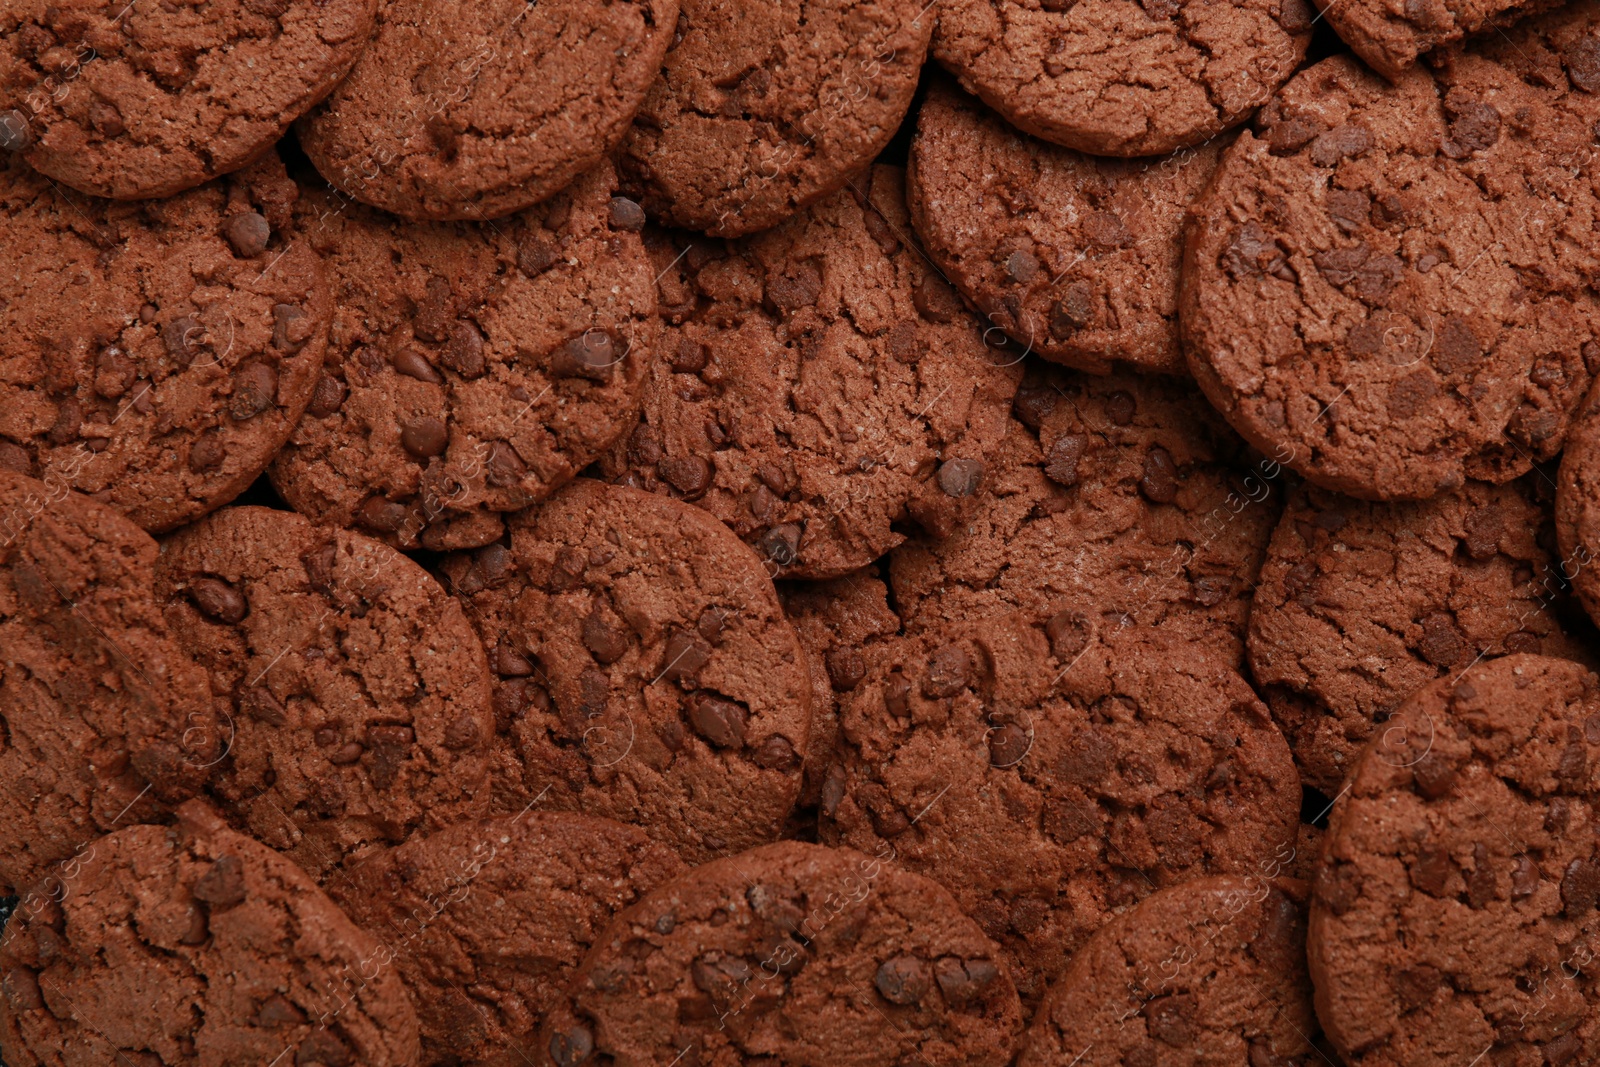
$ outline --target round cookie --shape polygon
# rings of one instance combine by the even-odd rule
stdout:
[[[1593,663],[1593,654],[1561,628],[1560,610],[1568,599],[1551,553],[1549,521],[1530,477],[1500,486],[1475,481],[1425,502],[1367,503],[1308,486],[1293,490],[1269,546],[1251,609],[1248,650],[1252,674],[1290,743],[1306,783],[1336,795],[1362,747],[1398,704],[1427,682],[1478,661],[1512,653],[1539,653]]]
[[[888,590],[874,567],[837,579],[817,583],[783,582],[776,587],[786,616],[792,624],[808,662],[814,715],[801,804],[810,808],[819,800],[823,776],[831,764],[839,735],[839,700],[860,685],[866,674],[868,658],[877,645],[899,633],[902,624],[888,604]]]
[[[18,0],[0,15],[0,149],[18,151],[37,170],[81,192],[120,199],[165,198],[246,166],[268,152],[295,119],[321,100],[347,73],[371,36],[377,0],[214,0],[203,7],[157,3],[57,4],[44,0]]]
[[[191,521],[238,495],[256,479],[300,419],[321,373],[330,311],[328,287],[317,255],[283,235],[296,192],[275,155],[253,167],[170,200],[130,203],[95,200],[60,191],[15,161],[0,170],[0,274],[16,282],[0,312],[0,466],[79,490],[108,503],[148,530],[159,533]]]
[[[750,0],[733,6],[710,0],[684,0],[661,78],[650,90],[619,153],[618,164],[630,194],[638,196],[652,219],[729,238],[767,229],[845,185],[848,178],[872,162],[890,142],[911,104],[937,16],[923,0],[851,0],[826,4],[807,0]]]
[[[935,82],[919,111],[907,180],[910,213],[918,235],[939,269],[991,325],[1045,359],[1104,374],[1120,363],[1139,370],[1188,374],[1178,341],[1177,300],[1184,211],[1209,179],[1229,137],[1159,159],[1128,161],[1093,157],[1023,136],[980,103],[941,79]]]
[[[1395,80],[1424,53],[1458,41],[1470,35],[1508,25],[1529,14],[1562,6],[1563,0],[1491,0],[1465,3],[1460,0],[1435,0],[1395,6],[1373,0],[1316,0],[1321,15],[1345,43],[1372,68]]]
[[[424,1063],[533,1062],[532,1049],[545,1013],[559,1003],[568,978],[615,913],[687,870],[677,855],[633,827],[587,815],[532,811],[520,816],[462,822],[427,837],[417,837],[364,863],[328,890],[354,921],[394,950],[395,967],[412,995],[420,1022]]]
[[[668,335],[645,389],[643,421],[600,465],[607,478],[693,502],[735,529],[786,577],[830,578],[861,569],[900,544],[910,523],[945,534],[987,497],[986,461],[1005,433],[1005,412],[1020,377],[1018,355],[986,349],[976,325],[914,245],[905,212],[901,171],[879,166],[867,177],[766,234],[730,245],[660,234],[651,243]]]
[[[1592,618],[1600,619],[1600,583],[1595,572],[1600,563],[1600,392],[1592,392],[1576,417],[1561,460],[1555,502],[1555,531],[1560,551],[1559,580],[1568,581]]]
[[[419,1049],[417,1019],[401,980],[381,963],[387,949],[352,923],[296,864],[227,827],[200,801],[180,807],[176,826],[139,825],[97,840],[79,865],[67,893],[38,897],[18,910],[0,943],[0,1039],[11,1067],[62,1067],[93,1062],[150,1067],[184,1064],[205,1067],[243,1063],[415,1067]]]
[[[1179,317],[1192,370],[1212,402],[1249,441],[1321,486],[1368,499],[1424,499],[1475,479],[1504,482],[1559,452],[1569,419],[1600,363],[1600,297],[1589,287],[1600,261],[1593,245],[1564,235],[1588,232],[1595,223],[1600,162],[1593,157],[1590,130],[1600,116],[1600,94],[1585,91],[1581,49],[1561,52],[1567,31],[1551,23],[1518,28],[1504,47],[1459,54],[1435,74],[1414,67],[1390,85],[1348,56],[1335,56],[1303,72],[1262,112],[1258,134],[1244,134],[1228,149],[1210,186],[1190,209]],[[1571,9],[1574,21],[1600,18],[1593,3]]]
[[[770,1062],[803,1067],[843,1064],[878,1067],[914,1062],[929,1067],[997,1067],[1009,1063],[1021,1023],[1018,999],[994,945],[934,881],[894,868],[891,850],[877,856],[797,842],[781,842],[711,862],[658,889],[616,917],[588,955],[570,986],[568,1005],[551,1016],[537,1050],[538,1063],[567,1067],[595,1058],[624,1067],[681,1061],[714,1067]]]
[[[1241,665],[1250,596],[1283,495],[1277,465],[1261,460],[1252,468],[1243,445],[1186,381],[1130,374],[1097,377],[1035,364],[1017,393],[1009,436],[989,457],[993,471],[990,503],[946,539],[922,538],[902,546],[891,556],[890,577],[897,609],[911,631],[929,631],[1018,610],[1030,621],[1049,624],[1075,675],[1111,677],[1145,639],[1184,640],[1231,669]]]
[[[1126,157],[1159,155],[1198,144],[1248,119],[1299,67],[1311,39],[1312,8],[1305,0],[1010,0],[949,0],[941,5],[932,47],[935,58],[1014,126],[1049,141],[1095,155]]]
[[[347,531],[315,526],[297,514],[256,507],[234,507],[179,531],[163,542],[155,589],[175,637],[211,674],[213,688],[230,706],[236,738],[211,788],[229,819],[252,836],[288,855],[320,880],[360,850],[481,814],[485,810],[493,725],[488,672],[481,643],[457,604],[424,570],[392,548]]]
[[[388,0],[380,10],[376,35],[342,84],[297,126],[302,145],[319,172],[348,196],[407,218],[486,220],[509,214],[547,199],[599,162],[618,144],[658,73],[678,17],[678,0],[491,0],[469,3],[458,0]]]
[[[1248,872],[1295,846],[1301,795],[1290,752],[1263,705],[1236,672],[1177,644],[1151,642],[1121,662],[1114,678],[1081,681],[1069,669],[1072,652],[1052,650],[1051,629],[1016,618],[991,618],[979,624],[928,631],[882,646],[859,687],[842,701],[839,753],[823,784],[820,840],[871,852],[892,847],[901,866],[940,881],[998,943],[1024,1001],[1034,1001],[1094,931],[1156,889],[1204,873]]]
[[[28,889],[99,834],[161,816],[169,806],[202,789],[226,741],[204,672],[185,656],[165,625],[154,594],[155,541],[121,515],[56,483],[43,484],[0,468],[0,803],[8,814],[0,823],[0,895]]]
[[[1321,1061],[1309,1037],[1316,1032],[1311,985],[1306,969],[1304,888],[1256,877],[1220,876],[1193,880],[1158,892],[1113,920],[1089,941],[1045,997],[1023,1041],[1017,1067],[1117,1067],[1139,1063],[1175,1067],[1234,1064],[1315,1065]]]
[[[270,469],[274,485],[291,506],[319,523],[355,527],[402,548],[456,549],[483,546],[504,532],[499,512],[521,509],[572,478],[636,421],[640,389],[658,342],[653,273],[638,235],[637,205],[613,198],[615,178],[604,162],[538,208],[494,224],[403,222],[328,192],[307,192],[295,222],[298,234],[325,258],[336,280],[336,309],[330,335],[330,367],[304,418]]]
[[[1596,1012],[1594,949],[1599,932],[1600,856],[1596,855],[1596,804],[1600,789],[1600,679],[1578,664],[1520,654],[1480,664],[1418,690],[1364,749],[1351,776],[1349,793],[1334,806],[1311,904],[1307,953],[1319,1020],[1350,1067],[1398,1064],[1425,1067],[1481,1062],[1526,1067],[1591,1063],[1600,1055],[1600,1012]]]
[[[552,810],[579,810],[639,826],[693,863],[775,839],[798,796],[812,719],[810,681],[803,653],[759,559],[730,532],[703,511],[670,499],[580,478],[540,505],[510,518],[510,548],[498,543],[445,559],[441,569],[483,638],[497,682],[494,704],[497,727],[493,805],[497,814],[516,813],[535,801]]]

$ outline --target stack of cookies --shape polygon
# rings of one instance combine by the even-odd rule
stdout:
[[[1557,1066],[1600,1062],[1600,354],[1600,0],[998,0],[205,0],[16,0],[0,13],[0,1053],[8,1067],[600,1067]]]

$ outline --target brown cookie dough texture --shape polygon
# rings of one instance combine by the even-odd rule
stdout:
[[[1600,165],[1590,141],[1600,113],[1600,77],[1592,63],[1600,8],[1584,2],[1557,19],[1523,25],[1502,46],[1458,55],[1436,73],[1413,68],[1391,85],[1349,57],[1333,57],[1302,73],[1261,113],[1259,134],[1244,134],[1228,149],[1211,185],[1191,209],[1179,312],[1191,368],[1213,403],[1249,441],[1322,486],[1368,499],[1424,499],[1476,479],[1503,483],[1556,454],[1600,358],[1600,298],[1591,287],[1600,259],[1593,241]]]
[[[943,883],[1001,948],[1023,998],[1035,1000],[1094,930],[1156,889],[1204,873],[1249,872],[1294,846],[1301,795],[1290,752],[1263,705],[1235,671],[1172,644],[1156,645],[1124,660],[1114,678],[1081,682],[1051,645],[1046,625],[994,617],[975,626],[926,632],[881,646],[860,686],[842,701],[840,749],[823,785],[820,839],[869,852],[892,848],[902,866]]]
[[[284,237],[296,191],[275,155],[260,164],[170,200],[124,203],[88,198],[60,189],[15,161],[0,170],[0,275],[9,279],[8,302],[0,306],[0,466],[93,495],[153,533],[173,529],[227,502],[251,484],[288,436],[309,402],[322,369],[331,304],[322,265],[312,249]]]
[[[301,143],[319,172],[347,195],[407,218],[492,220],[541,202],[600,161],[620,141],[660,69],[678,16],[678,0],[485,0],[389,0],[379,14],[376,36],[344,82],[298,126]]]
[[[684,0],[662,77],[646,96],[618,158],[625,185],[640,197],[652,219],[728,238],[767,229],[836,190],[886,148],[910,106],[937,16],[923,0],[750,0],[732,6],[712,0]]]
[[[1294,489],[1270,544],[1250,616],[1248,651],[1252,674],[1291,744],[1305,780],[1331,796],[1337,792],[1367,740],[1402,701],[1426,683],[1478,661],[1514,653],[1534,653],[1592,662],[1592,654],[1562,630],[1558,617],[1568,599],[1552,553],[1553,534],[1531,477],[1500,486],[1475,481],[1425,502],[1367,503],[1314,487]]]
[[[1017,1067],[1121,1067],[1138,1064],[1184,1067],[1217,1064],[1321,1064],[1309,1036],[1316,1033],[1310,981],[1306,971],[1303,887],[1259,877],[1221,876],[1194,880],[1157,892],[1107,925],[1088,942],[1047,995],[1025,1036]]]
[[[1329,26],[1369,65],[1391,79],[1396,79],[1424,53],[1477,33],[1509,25],[1523,16],[1561,6],[1564,0],[1407,0],[1403,3],[1391,3],[1384,0],[1315,0]]]
[[[298,866],[264,846],[230,830],[200,801],[182,806],[176,826],[134,826],[93,842],[64,894],[39,897],[17,911],[0,942],[0,1042],[11,1067],[66,1067],[94,1063],[142,1067],[212,1067],[245,1063],[331,1066],[412,1067],[419,1062],[418,1022],[404,986],[383,960],[381,943],[356,927]]]
[[[1530,1067],[1587,1064],[1600,1057],[1600,1011],[1596,1011],[1595,958],[1600,931],[1596,807],[1600,780],[1600,679],[1577,663],[1519,654],[1482,664],[1419,689],[1363,751],[1351,777],[1350,792],[1334,808],[1312,901],[1308,953],[1318,1016],[1330,1039],[1351,1066],[1440,1067],[1474,1061]]]
[[[289,505],[319,522],[355,527],[401,548],[476,548],[502,536],[501,512],[521,509],[563,485],[636,422],[640,389],[659,341],[652,271],[636,229],[642,220],[633,202],[613,199],[615,174],[605,162],[540,207],[493,224],[403,222],[329,193],[308,193],[295,221],[298,234],[325,257],[338,281],[329,370],[300,425],[270,470],[274,484]]]
[[[536,1036],[545,1014],[560,1003],[568,978],[615,913],[688,870],[676,854],[638,829],[588,815],[531,811],[525,815],[464,822],[427,837],[417,837],[357,867],[350,877],[330,885],[329,891],[350,917],[393,952],[394,966],[412,994],[420,1022],[424,1063],[536,1063]]]
[[[1248,119],[1299,66],[1311,38],[1312,8],[1303,0],[1020,0],[949,0],[941,5],[932,47],[935,58],[958,77],[964,87],[1022,130],[1058,144],[1098,155],[1128,157],[1158,155],[1198,144]]]
[[[26,890],[101,833],[163,815],[168,806],[200,791],[222,749],[222,740],[206,676],[175,643],[159,611],[153,588],[157,546],[146,534],[117,513],[55,483],[46,485],[0,468],[0,803],[8,815],[0,823],[0,893]]]
[[[85,193],[124,199],[167,197],[244,167],[268,151],[294,120],[324,98],[349,70],[371,36],[377,0],[215,0],[202,6],[164,3],[16,0],[0,12],[0,149],[18,151],[39,171]]]
[[[1252,587],[1282,500],[1281,471],[1268,461],[1251,466],[1243,445],[1187,381],[1129,374],[1097,377],[1040,365],[1031,368],[1016,397],[1011,428],[1005,443],[991,455],[991,502],[944,540],[917,539],[894,552],[889,574],[898,610],[913,632],[1019,611],[1031,622],[1047,622],[1052,646],[1077,677],[1111,677],[1145,639],[1182,640],[1231,669],[1241,664]]]
[[[1005,432],[1005,413],[1021,374],[1016,354],[986,349],[976,325],[915,246],[904,208],[902,172],[881,166],[774,231],[731,245],[661,234],[650,241],[658,266],[662,314],[671,325],[646,387],[642,422],[601,464],[608,477],[692,502],[728,524],[787,577],[828,578],[859,570],[903,542],[907,523],[947,534],[988,495],[988,463]]]
[[[889,856],[782,841],[708,863],[653,892],[617,916],[582,964],[570,988],[568,1005],[552,1015],[540,1042],[538,1063],[567,1067],[591,1061],[638,1067],[676,1062],[721,1067],[773,1062],[802,1067],[923,1065],[927,1067],[997,1067],[1009,1063],[1021,1025],[1019,1002],[997,948],[937,882],[895,868]]]
[[[169,537],[158,564],[156,590],[175,636],[211,673],[212,685],[232,711],[233,744],[211,788],[229,819],[252,836],[290,856],[319,879],[367,846],[402,841],[414,832],[448,825],[486,811],[492,724],[488,670],[481,645],[458,605],[424,570],[392,548],[347,531],[318,527],[294,513],[252,507],[226,509]]]
[[[917,233],[937,266],[990,325],[1046,359],[1100,374],[1117,365],[1172,374],[1188,374],[1178,341],[1177,300],[1184,211],[1212,175],[1228,137],[1162,158],[1128,161],[1092,157],[1022,135],[987,108],[941,79],[935,82],[919,112],[908,175],[908,202]]]
[[[663,497],[580,478],[539,506],[510,518],[510,550],[500,543],[445,559],[441,569],[483,637],[496,678],[495,811],[514,814],[535,802],[545,809],[581,811],[640,826],[693,863],[775,839],[798,796],[812,718],[810,683],[804,655],[760,560],[719,522],[695,508]]]
[[[1600,392],[1592,392],[1574,421],[1560,465],[1555,502],[1555,530],[1561,558],[1555,565],[1560,580],[1568,581],[1592,618],[1600,619],[1600,508]]]

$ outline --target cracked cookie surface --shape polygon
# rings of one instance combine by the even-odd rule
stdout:
[[[210,0],[204,4],[52,2],[48,0],[17,0],[0,14],[0,149],[19,151],[36,169],[82,192],[121,199],[164,198],[249,165],[272,147],[296,118],[320,101],[344,77],[371,37],[377,0]]]
[[[1267,709],[1234,670],[1158,642],[1123,660],[1114,678],[1081,677],[1068,669],[1072,657],[1053,651],[1047,627],[1011,617],[917,634],[878,646],[864,680],[841,704],[841,741],[822,788],[820,840],[867,851],[891,848],[901,866],[941,881],[1000,948],[1024,1000],[1033,1004],[1093,932],[1156,889],[1204,873],[1247,872],[1295,846],[1301,795],[1290,754]]]
[[[1592,153],[1592,127],[1600,117],[1600,84],[1585,73],[1600,9],[1587,2],[1453,57],[1435,73],[1413,67],[1391,85],[1348,56],[1328,59],[1297,76],[1228,151],[1189,219],[1179,313],[1191,369],[1214,404],[1248,440],[1326,488],[1369,499],[1425,499],[1472,478],[1503,483],[1559,452],[1570,418],[1600,363],[1600,296],[1590,286],[1600,261],[1589,235],[1597,219],[1600,161]]]
[[[504,533],[500,513],[525,507],[567,482],[636,421],[640,389],[659,342],[651,267],[636,231],[643,218],[631,201],[614,199],[614,172],[604,162],[541,206],[493,224],[404,222],[350,201],[334,191],[306,190],[295,218],[295,232],[326,258],[336,291],[328,370],[303,419],[269,470],[275,487],[291,506],[316,521],[360,529],[398,547],[443,550],[481,546]]]
[[[1600,576],[1596,572],[1600,565],[1600,394],[1592,391],[1576,417],[1561,460],[1555,502],[1555,527],[1561,558],[1558,565],[1560,576],[1570,582],[1592,619],[1600,620]]]
[[[1523,16],[1561,6],[1562,0],[1408,0],[1401,4],[1384,3],[1379,0],[1314,0],[1329,25],[1366,63],[1390,79],[1396,79],[1423,54],[1471,35],[1510,24]]]
[[[606,477],[692,502],[726,523],[788,577],[831,578],[865,567],[903,541],[908,525],[947,532],[986,497],[988,455],[1004,436],[1006,410],[1021,374],[1016,353],[986,348],[975,323],[915,246],[905,210],[902,171],[882,165],[775,230],[731,244],[662,233],[650,241],[668,332],[647,383],[641,423],[600,464]]]
[[[119,514],[56,483],[44,484],[0,468],[0,797],[12,812],[0,825],[0,890],[26,891],[102,833],[162,816],[172,804],[200,792],[220,754],[223,742],[206,674],[182,650],[162,617],[154,589],[157,546],[148,535]]]
[[[894,867],[889,851],[875,855],[796,842],[781,842],[712,861],[659,888],[616,917],[580,967],[564,1007],[551,1015],[538,1050],[541,1064],[571,1065],[596,1052],[621,1067],[672,1063],[675,1056],[708,1067],[738,1067],[765,1059],[801,1067],[885,1067],[913,1061],[931,1067],[999,1067],[1009,1062],[1021,1025],[1017,996],[995,946],[938,883]]]
[[[869,164],[886,147],[910,107],[936,17],[923,0],[745,0],[737,5],[710,0],[684,0],[662,75],[644,101],[617,158],[626,187],[638,194],[650,215],[664,224],[732,237],[767,229],[844,185],[848,177]]]
[[[1174,374],[1188,374],[1178,341],[1177,300],[1182,223],[1186,209],[1210,177],[1229,137],[1158,159],[1128,161],[1093,157],[1022,135],[987,108],[941,79],[934,84],[919,111],[907,182],[910,213],[923,244],[938,267],[984,318],[1025,348],[1049,360],[1102,374],[1117,366]]]
[[[457,0],[388,0],[380,11],[375,37],[342,84],[298,125],[301,142],[320,174],[353,198],[407,218],[487,220],[545,201],[599,161],[620,141],[658,73],[678,16],[678,0],[489,0],[473,4]]]
[[[1398,1064],[1432,1067],[1482,1060],[1524,1066],[1590,1063],[1600,1054],[1600,1016],[1592,962],[1600,929],[1596,805],[1600,792],[1600,679],[1579,664],[1537,656],[1515,654],[1428,684],[1411,697],[1363,751],[1351,777],[1349,794],[1335,804],[1313,888],[1307,953],[1319,1019],[1340,1053],[1353,1067]]]
[[[552,810],[578,810],[638,825],[694,862],[775,839],[797,798],[811,730],[810,678],[802,651],[761,561],[720,522],[688,504],[590,479],[578,479],[541,504],[509,519],[510,547],[498,543],[445,558],[440,569],[483,638],[496,679],[495,813],[517,813],[533,800]]]
[[[225,826],[200,800],[181,806],[175,826],[137,825],[97,840],[79,864],[66,893],[36,897],[20,906],[0,940],[0,1039],[11,1067],[71,1067],[89,1062],[145,1067],[215,1067],[246,1062],[416,1067],[419,1026],[399,976],[382,964],[384,947],[350,921],[295,863]]]
[[[322,879],[368,846],[400,843],[413,833],[481,814],[486,810],[492,728],[490,681],[482,645],[456,602],[416,563],[386,545],[344,530],[316,526],[295,513],[254,507],[225,509],[167,538],[157,568],[156,592],[175,637],[207,670],[231,714],[233,742],[211,788],[229,819]]]
[[[14,160],[0,171],[0,271],[18,285],[0,311],[0,466],[82,491],[112,505],[151,532],[163,532],[195,519],[240,494],[259,475],[299,420],[321,375],[331,308],[325,269],[314,252],[285,235],[297,191],[274,154],[250,168],[168,200],[123,203],[89,198],[55,187]]]
[[[1013,125],[1045,140],[1093,154],[1126,157],[1159,155],[1200,143],[1248,119],[1300,65],[1311,37],[1312,10],[1306,0],[949,0],[941,6],[932,48],[935,58]]]

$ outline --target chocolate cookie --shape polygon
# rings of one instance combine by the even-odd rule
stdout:
[[[535,1063],[536,1035],[546,1012],[558,1005],[569,977],[614,914],[687,870],[676,854],[635,828],[589,815],[531,812],[523,815],[463,822],[428,837],[417,837],[357,867],[351,876],[328,889],[353,920],[392,950],[393,964],[412,995],[419,1015],[424,1063]]]
[[[899,633],[902,624],[888,604],[888,588],[879,578],[875,567],[830,581],[813,583],[785,582],[777,586],[785,615],[792,624],[807,659],[811,683],[813,715],[809,757],[805,767],[801,804],[812,807],[819,799],[823,776],[832,762],[839,735],[839,699],[857,688],[866,676],[869,655],[877,645]]]
[[[1260,117],[1258,134],[1243,134],[1227,151],[1212,183],[1190,210],[1179,314],[1191,368],[1213,403],[1248,440],[1322,486],[1369,499],[1424,499],[1476,479],[1505,482],[1559,452],[1569,419],[1600,362],[1600,297],[1589,287],[1600,261],[1592,244],[1560,235],[1589,231],[1596,216],[1600,161],[1592,157],[1591,128],[1600,116],[1600,81],[1590,86],[1575,29],[1599,19],[1594,3],[1571,8],[1566,27],[1550,21],[1517,28],[1505,46],[1459,55],[1435,74],[1412,68],[1391,85],[1344,55],[1325,60],[1290,82]]]
[[[510,518],[510,550],[500,544],[446,558],[441,569],[483,637],[496,676],[497,761],[494,804],[497,813],[516,813],[536,799],[545,809],[585,811],[640,826],[694,862],[775,839],[798,795],[812,717],[809,676],[801,649],[758,558],[720,523],[692,506],[631,489],[580,478],[540,505]]]
[[[907,523],[946,533],[987,496],[986,461],[1005,433],[1005,412],[1020,376],[1016,354],[986,350],[976,326],[915,246],[905,214],[901,171],[882,166],[775,230],[731,245],[660,235],[652,243],[664,316],[672,326],[645,390],[643,421],[601,465],[607,477],[693,502],[729,525],[788,577],[828,578],[859,570],[902,542]]]
[[[1560,465],[1555,503],[1555,527],[1561,558],[1556,567],[1559,573],[1557,580],[1569,582],[1591,616],[1600,620],[1600,577],[1595,573],[1600,564],[1600,392],[1591,392],[1574,421]]]
[[[1193,880],[1158,892],[1113,920],[1087,943],[1046,996],[1024,1039],[1017,1067],[1122,1067],[1126,1064],[1200,1065],[1205,1064],[1321,1064],[1308,1036],[1316,1031],[1305,959],[1305,914],[1302,887],[1256,878],[1224,876]]]
[[[1396,79],[1423,54],[1473,34],[1509,25],[1527,14],[1562,6],[1563,0],[1414,0],[1398,6],[1373,0],[1316,0],[1323,19],[1367,64],[1391,79]]]
[[[1271,541],[1250,616],[1248,651],[1253,676],[1290,742],[1305,781],[1333,796],[1339,789],[1364,744],[1401,702],[1424,684],[1483,659],[1528,652],[1585,661],[1593,659],[1582,643],[1563,633],[1557,614],[1567,598],[1549,548],[1554,540],[1534,485],[1523,479],[1500,487],[1475,481],[1425,502],[1366,503],[1313,487],[1294,489]]]
[[[183,805],[176,826],[137,825],[93,842],[67,892],[19,909],[0,944],[0,1035],[12,1067],[54,1067],[90,1063],[145,1067],[214,1067],[239,1063],[415,1067],[419,1051],[417,1019],[400,978],[381,963],[387,950],[355,926],[300,868],[268,848],[232,831],[200,801]]]
[[[769,1062],[811,1067],[848,1063],[868,1067],[915,1063],[930,1067],[998,1067],[1008,1063],[1021,1025],[1017,996],[995,947],[939,884],[893,867],[890,850],[877,856],[795,842],[781,842],[713,861],[654,891],[615,918],[578,969],[566,1007],[552,1014],[537,1050],[539,1063],[567,1067],[595,1059],[622,1065],[686,1063],[720,1067]]]
[[[163,620],[154,593],[155,542],[121,515],[55,483],[43,484],[0,468],[0,807],[0,894],[29,888],[99,834],[163,815],[168,806],[201,790],[224,744],[205,673],[182,653]]]
[[[1128,374],[1097,377],[1035,365],[1017,395],[1008,439],[988,458],[994,470],[990,503],[947,539],[922,538],[895,550],[889,574],[898,610],[911,630],[931,630],[1019,610],[1032,622],[1048,623],[1052,643],[1077,676],[1112,676],[1146,638],[1183,639],[1230,669],[1241,664],[1250,595],[1282,497],[1277,465],[1259,459],[1253,467],[1240,441],[1186,381]]]
[[[903,867],[939,880],[999,944],[1024,1000],[1036,999],[1088,937],[1115,915],[1160,887],[1205,873],[1248,872],[1295,843],[1301,795],[1290,753],[1264,706],[1235,672],[1176,644],[1157,644],[1123,660],[1113,678],[1082,681],[1068,669],[1072,655],[1053,652],[1049,628],[1017,618],[993,618],[968,627],[942,628],[883,645],[858,688],[842,699],[840,752],[823,785],[821,840],[872,852],[891,847]]]
[[[934,262],[990,324],[1043,358],[1103,374],[1118,364],[1165,373],[1188,374],[1178,342],[1177,295],[1183,213],[1213,172],[1228,137],[1160,159],[1125,161],[1092,157],[1022,135],[977,101],[939,79],[920,108],[908,175],[908,204],[917,231]]]
[[[178,641],[210,670],[213,688],[230,703],[236,738],[212,788],[226,815],[255,838],[287,854],[320,879],[364,846],[400,842],[415,831],[445,826],[485,811],[492,730],[488,671],[481,645],[458,605],[420,567],[393,549],[348,531],[316,526],[294,513],[238,506],[217,513],[167,538],[157,569],[156,591]]]
[[[37,170],[85,193],[124,199],[167,197],[244,167],[268,151],[294,120],[318,102],[344,77],[370,38],[377,0],[330,0],[309,4],[283,0],[214,0],[201,10],[190,5],[124,3],[56,5],[45,0],[18,0],[0,15],[0,149],[19,151]]]
[[[1600,1015],[1592,965],[1599,931],[1600,857],[1596,855],[1596,803],[1600,796],[1600,679],[1576,663],[1519,654],[1482,664],[1419,689],[1364,749],[1351,776],[1349,793],[1334,808],[1311,906],[1308,954],[1318,1016],[1330,1039],[1352,1067],[1387,1064],[1439,1067],[1449,1064],[1577,1065],[1600,1058]]]
[[[299,427],[270,470],[275,486],[292,507],[319,522],[358,527],[404,548],[456,549],[486,545],[504,532],[499,513],[524,507],[568,481],[636,421],[640,388],[658,341],[653,272],[639,239],[637,205],[613,197],[615,180],[609,163],[603,163],[539,208],[495,224],[403,222],[348,201],[335,192],[306,194],[295,227],[325,258],[338,281],[329,371]]]
[[[971,91],[1020,129],[1049,141],[1092,154],[1125,157],[1158,155],[1200,143],[1248,119],[1300,65],[1310,40],[1313,14],[1305,0],[1013,0],[945,0],[933,41],[933,55]]]
[[[666,223],[730,238],[767,229],[838,189],[882,152],[909,110],[936,18],[924,0],[852,0],[824,3],[813,0],[760,0],[729,6],[710,0],[684,0],[662,76],[646,97],[617,158],[626,185],[652,217]]]
[[[359,200],[409,218],[487,220],[545,201],[599,161],[620,141],[658,73],[678,16],[678,0],[486,0],[388,0],[381,9],[375,37],[344,82],[298,126],[300,140],[316,168],[335,186]]]
[[[228,501],[254,482],[301,417],[321,373],[330,307],[322,265],[308,246],[287,241],[283,233],[296,192],[275,155],[246,170],[170,200],[128,203],[97,200],[62,191],[15,161],[0,170],[0,275],[12,280],[8,303],[0,306],[0,466],[93,495],[155,533],[172,529]]]

